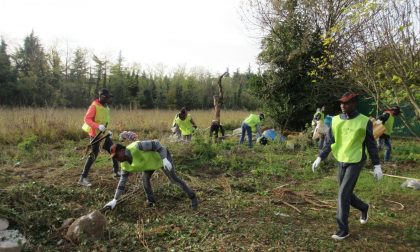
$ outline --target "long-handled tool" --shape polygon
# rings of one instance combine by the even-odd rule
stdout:
[[[383,173],[383,176],[394,177],[394,178],[407,179],[416,180],[420,181],[420,179],[413,178],[401,176],[396,175],[392,175]],[[371,171],[370,173],[374,174],[375,173]]]
[[[110,136],[110,133],[109,132],[103,136],[102,137],[91,142],[91,143],[87,145],[86,150],[84,155],[81,159],[81,160],[85,158],[88,154],[89,152],[89,148],[90,150],[92,146],[97,143]],[[94,140],[96,138],[95,136]]]
[[[90,142],[86,147],[85,152],[85,153],[81,159],[81,160],[85,158],[89,152],[89,148],[90,150],[92,146],[98,142],[109,136],[110,133],[109,132],[102,137],[99,136],[104,133],[108,131],[106,130],[104,131],[99,131],[96,135]],[[105,125],[105,129],[107,127],[108,123],[106,123]]]

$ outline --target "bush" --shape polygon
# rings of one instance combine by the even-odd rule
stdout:
[[[30,135],[30,136],[26,138],[21,142],[18,145],[18,149],[25,152],[32,152],[34,148],[38,142],[39,140],[37,136],[35,135]]]

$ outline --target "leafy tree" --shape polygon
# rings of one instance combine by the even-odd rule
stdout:
[[[7,53],[7,45],[5,41],[1,38],[0,49],[0,91],[1,89],[0,96],[0,100],[1,104],[5,104],[12,105],[14,101],[9,97],[16,97],[16,88],[15,84],[16,80],[16,75],[11,65],[10,57]]]
[[[50,84],[48,79],[50,71],[43,48],[38,37],[34,35],[34,32],[30,32],[32,33],[25,38],[23,47],[19,48],[14,58],[18,74],[17,88],[19,93],[19,103],[30,105],[41,106],[50,104],[52,98],[53,88]]]

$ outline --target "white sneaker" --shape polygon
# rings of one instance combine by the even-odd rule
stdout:
[[[368,213],[370,205],[369,207],[369,204],[367,210],[362,212],[360,218],[360,222],[361,224],[365,224],[367,223],[369,218],[369,214]]]
[[[331,236],[331,238],[335,239],[333,240],[338,240],[336,241],[347,239],[345,238],[349,237],[350,234],[348,232],[344,231],[338,231],[337,233]]]
[[[78,182],[78,184],[83,186],[90,187],[91,185],[91,184],[87,178],[81,178]]]

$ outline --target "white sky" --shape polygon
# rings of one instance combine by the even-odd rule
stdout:
[[[35,35],[39,37],[46,49],[54,45],[64,50],[68,42],[70,48],[74,49],[78,47],[85,48],[100,56],[108,58],[114,62],[120,50],[126,63],[139,63],[143,66],[151,67],[160,64],[166,65],[166,70],[175,68],[180,65],[184,65],[188,68],[197,67],[203,67],[213,73],[222,73],[228,66],[231,72],[239,68],[241,72],[245,71],[250,63],[252,70],[256,70],[255,59],[259,51],[259,42],[249,34],[240,18],[239,9],[241,0],[83,0],[0,0],[0,35],[4,38],[10,49],[19,46],[25,37],[33,30]]]

